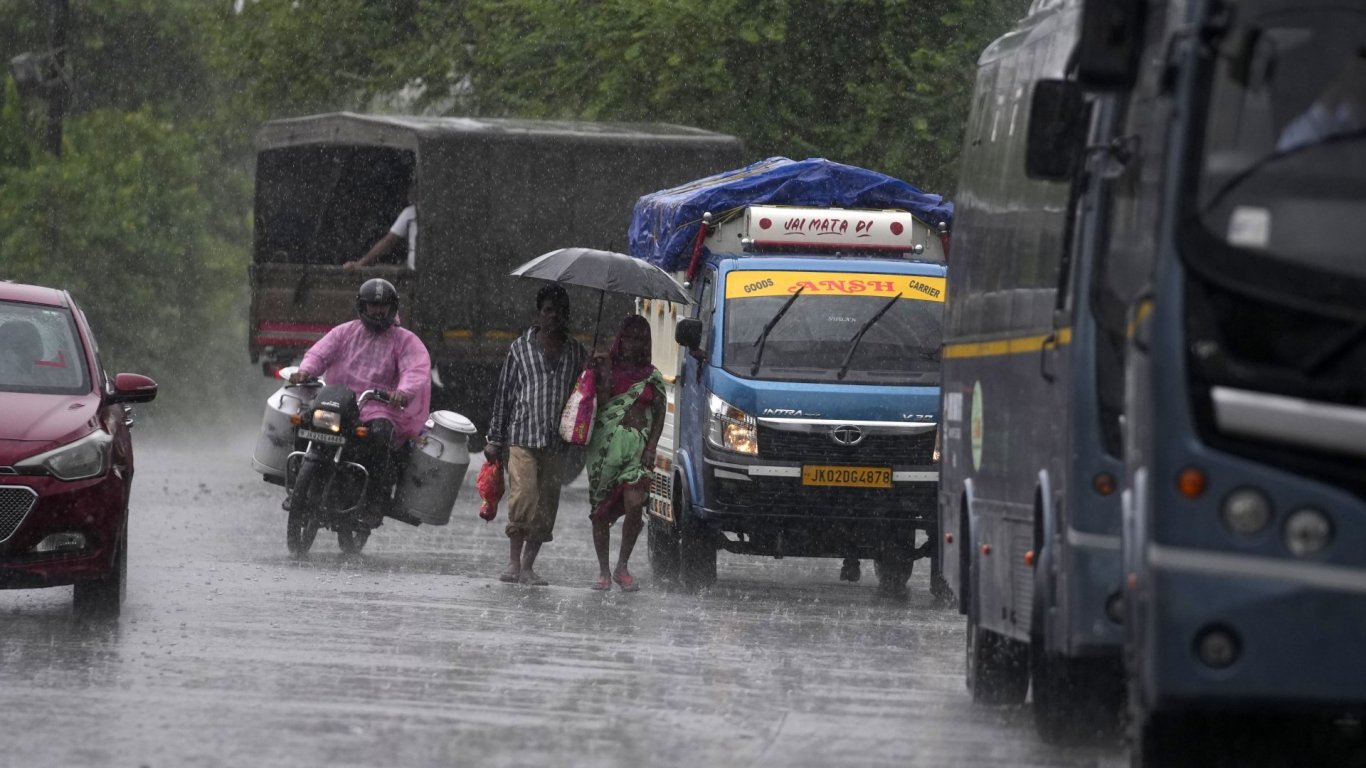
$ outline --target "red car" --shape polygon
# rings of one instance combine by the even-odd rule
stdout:
[[[126,373],[111,377],[102,369],[97,347],[84,314],[66,291],[0,281],[0,589],[74,585],[74,608],[79,615],[117,616],[124,597],[127,566],[128,505],[133,469],[129,405],[154,400],[158,385],[148,377]]]

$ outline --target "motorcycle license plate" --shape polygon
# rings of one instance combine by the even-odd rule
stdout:
[[[305,429],[298,429],[298,436],[304,439],[334,445],[340,445],[346,443],[346,438],[337,434],[323,433]]]
[[[881,488],[892,488],[892,469],[887,467],[832,466],[826,465],[802,465],[802,485]]]

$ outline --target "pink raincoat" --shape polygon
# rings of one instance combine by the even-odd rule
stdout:
[[[421,340],[412,332],[396,325],[378,334],[370,332],[358,318],[333,328],[306,353],[300,367],[311,375],[322,378],[330,385],[343,385],[359,394],[371,388],[402,392],[410,399],[404,410],[371,399],[362,406],[360,414],[363,422],[385,417],[394,423],[394,446],[398,446],[419,434],[428,417],[431,397],[430,355]]]

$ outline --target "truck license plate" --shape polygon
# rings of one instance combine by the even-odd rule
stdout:
[[[340,445],[346,443],[346,438],[341,435],[318,432],[304,429],[298,429],[298,436],[303,439],[334,445]]]
[[[892,488],[892,469],[887,467],[830,466],[826,465],[802,465],[802,484],[808,485],[853,487]]]

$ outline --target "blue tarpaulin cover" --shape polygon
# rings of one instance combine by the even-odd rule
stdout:
[[[628,235],[630,254],[671,272],[687,268],[703,213],[710,212],[715,216],[747,205],[778,205],[907,210],[931,226],[952,225],[953,204],[940,195],[927,193],[902,180],[870,170],[817,158],[796,161],[782,157],[773,157],[747,166],[642,196],[635,205]]]

